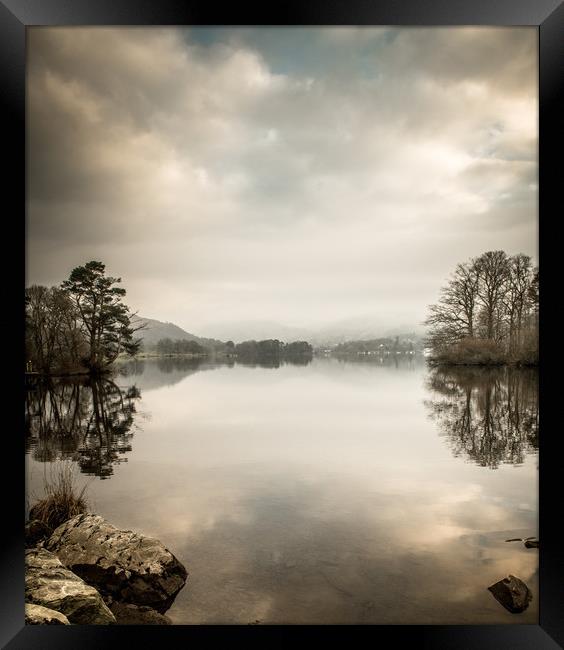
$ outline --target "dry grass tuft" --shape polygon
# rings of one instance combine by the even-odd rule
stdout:
[[[44,487],[44,497],[32,506],[29,513],[29,520],[39,520],[53,530],[72,517],[87,511],[87,501],[84,495],[88,485],[84,485],[80,491],[76,492],[73,470],[70,465],[64,465],[53,472],[50,479],[45,478]]]

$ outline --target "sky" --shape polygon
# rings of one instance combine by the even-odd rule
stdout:
[[[73,268],[94,259],[105,262],[108,274],[122,278],[127,304],[142,316],[173,322],[195,334],[227,337],[239,325],[262,321],[315,330],[344,322],[373,323],[382,328],[421,323],[455,265],[491,249],[526,254],[538,261],[538,91],[537,30],[533,27],[387,28],[383,27],[171,28],[32,27],[28,30],[26,283],[55,285],[67,278]]]

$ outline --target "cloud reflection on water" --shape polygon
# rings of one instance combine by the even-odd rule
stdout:
[[[447,624],[536,623],[538,618],[538,552],[503,540],[537,534],[537,484],[536,455],[525,446],[518,465],[502,463],[494,470],[454,456],[427,413],[424,401],[429,398],[425,368],[384,367],[316,361],[306,367],[254,368],[217,368],[214,372],[189,374],[172,384],[157,385],[149,362],[135,381],[143,394],[143,409],[152,416],[136,434],[128,462],[108,481],[92,483],[90,493],[94,509],[118,526],[158,537],[187,567],[191,576],[168,613],[176,623],[352,623]],[[533,601],[524,614],[512,615],[503,609],[486,588],[509,573],[520,576],[534,592]]]

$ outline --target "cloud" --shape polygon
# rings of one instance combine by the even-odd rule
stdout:
[[[395,318],[400,311],[419,321],[453,265],[485,250],[483,228],[489,229],[491,246],[532,254],[536,251],[537,88],[536,30],[525,28],[278,28],[274,29],[71,28],[36,27],[29,32],[28,112],[28,281],[59,283],[73,266],[98,257],[122,278],[136,309],[192,327],[227,320],[240,311],[248,320],[269,314],[276,319],[307,324],[367,311],[367,306]],[[431,268],[425,286],[413,292],[414,276]]]

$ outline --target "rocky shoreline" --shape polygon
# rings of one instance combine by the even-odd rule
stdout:
[[[26,524],[26,571],[25,578],[26,624],[133,624],[169,625],[173,622],[165,614],[186,582],[189,573],[176,557],[157,540],[137,533],[118,529],[98,515],[88,513],[75,516],[62,524],[53,531],[40,522],[32,520]]]

